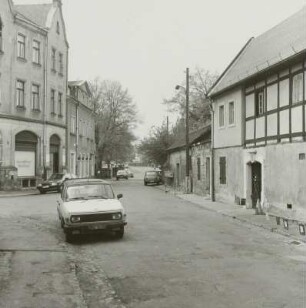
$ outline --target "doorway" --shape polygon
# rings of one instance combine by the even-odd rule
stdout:
[[[251,164],[251,174],[252,188],[252,192],[251,196],[252,200],[252,208],[256,208],[256,205],[258,201],[261,201],[262,180],[262,167],[261,163],[257,162],[255,162]]]
[[[51,172],[54,173],[59,173],[59,160],[60,142],[60,138],[56,135],[52,135],[50,139],[50,162]]]

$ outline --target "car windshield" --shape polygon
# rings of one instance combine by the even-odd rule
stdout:
[[[62,178],[64,174],[55,173],[57,174],[52,174],[49,179],[50,180],[58,180],[62,179]]]
[[[84,185],[81,185],[71,186],[67,188],[65,197],[66,201],[77,200],[99,199],[114,199],[114,194],[111,185],[107,184],[88,184]]]
[[[126,171],[122,170],[120,170],[116,173],[119,174],[126,174]]]
[[[145,175],[150,176],[156,176],[157,174],[157,172],[155,171],[150,171],[145,173],[147,174]]]

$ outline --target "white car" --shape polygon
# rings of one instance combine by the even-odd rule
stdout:
[[[124,229],[127,223],[126,213],[119,199],[123,198],[122,194],[119,194],[115,197],[111,184],[105,181],[98,179],[76,179],[67,181],[63,184],[63,188],[59,198],[57,208],[58,214],[61,224],[66,236],[66,241],[71,242],[75,236],[82,234],[88,234],[104,232],[114,232],[117,238],[122,238],[124,234]]]

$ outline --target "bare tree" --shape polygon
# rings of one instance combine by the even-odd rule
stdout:
[[[208,92],[218,77],[218,73],[213,73],[205,69],[197,67],[194,72],[190,77],[190,85],[189,90],[190,104],[189,108],[190,124],[194,128],[208,124],[210,120],[210,112],[209,107]],[[185,90],[181,87],[174,95],[172,98],[164,100],[164,104],[168,105],[169,111],[178,112],[180,117],[185,117],[185,111],[186,97]],[[186,85],[184,81],[182,84],[183,87]]]
[[[136,119],[137,111],[136,106],[128,92],[128,90],[123,88],[119,82],[106,80],[100,81],[97,77],[94,81],[90,82],[90,88],[92,92],[96,122],[96,129],[97,151],[98,154],[97,161],[100,167],[103,160],[108,163],[113,160],[122,161],[128,160],[132,154],[133,150],[132,142],[136,139],[131,130],[136,126]]]

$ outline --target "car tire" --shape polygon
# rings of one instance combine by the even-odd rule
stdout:
[[[69,232],[68,232],[66,233],[65,234],[65,239],[67,243],[73,243],[73,242],[75,238],[76,237]]]
[[[147,182],[144,182],[144,185],[147,186]]]
[[[46,191],[41,190],[40,193],[41,194],[46,194]]]
[[[124,227],[121,227],[119,231],[115,231],[115,237],[118,239],[122,239],[124,235]]]
[[[117,182],[119,179],[120,178],[116,178]]]

